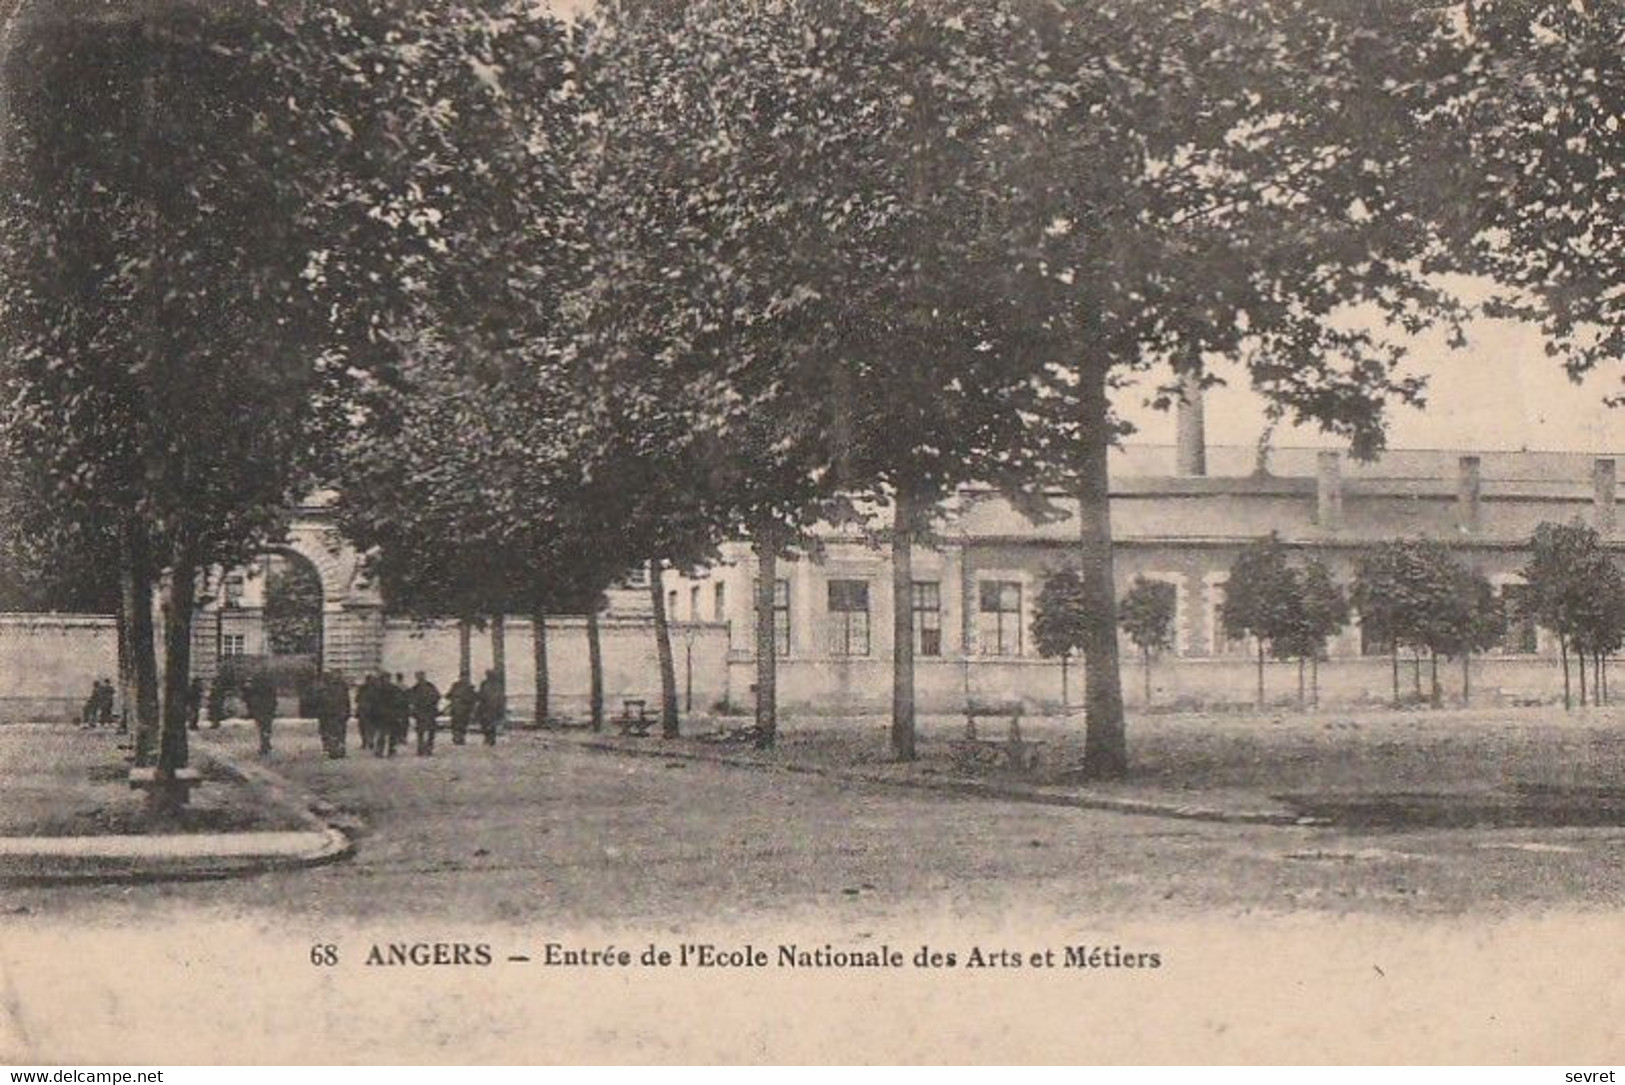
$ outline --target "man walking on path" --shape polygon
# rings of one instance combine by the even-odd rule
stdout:
[[[369,673],[362,681],[355,698],[355,707],[362,750],[374,750],[379,716],[379,679],[377,675]]]
[[[393,755],[397,747],[404,746],[410,737],[411,729],[411,699],[402,674],[396,672],[391,688],[389,723],[391,737],[390,754]]]
[[[265,673],[257,673],[249,680],[245,693],[246,708],[256,724],[259,738],[259,753],[263,756],[272,753],[272,729],[277,707],[277,693],[274,682]]]
[[[347,741],[346,731],[350,710],[350,696],[348,687],[342,676],[329,672],[322,680],[318,702],[320,713],[319,724],[324,751],[330,759],[345,758]]]
[[[425,672],[419,671],[415,674],[416,680],[409,694],[411,716],[416,729],[417,743],[416,751],[419,756],[429,756],[433,754],[440,703],[440,690],[426,678]]]
[[[203,697],[203,679],[194,677],[189,685],[186,698],[187,721],[189,730],[196,731],[200,729],[200,719]]]
[[[446,695],[451,719],[453,745],[463,745],[466,741],[466,735],[480,697],[466,676],[460,675]]]
[[[376,756],[393,756],[408,726],[409,713],[406,691],[400,688],[387,672],[380,672],[374,691],[374,713],[372,725],[373,741],[373,750]]]
[[[496,735],[505,715],[505,692],[495,669],[487,671],[478,693],[478,716],[485,744],[489,746],[496,744]]]

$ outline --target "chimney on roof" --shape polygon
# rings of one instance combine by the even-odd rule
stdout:
[[[1340,453],[1336,451],[1320,451],[1317,456],[1317,521],[1322,530],[1335,531],[1342,527],[1343,499],[1343,485]]]
[[[1594,527],[1603,540],[1613,539],[1616,532],[1617,519],[1616,515],[1617,485],[1616,460],[1609,458],[1600,458],[1594,461],[1593,476],[1594,506]]]
[[[1460,456],[1458,463],[1457,500],[1456,506],[1458,530],[1463,533],[1475,533],[1480,529],[1482,477],[1480,456]]]
[[[1180,384],[1181,397],[1176,412],[1177,449],[1176,454],[1176,473],[1181,476],[1206,476],[1205,442],[1204,393],[1201,385],[1202,373],[1198,367],[1181,375]]]

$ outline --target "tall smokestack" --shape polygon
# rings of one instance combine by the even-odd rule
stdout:
[[[1201,370],[1197,369],[1182,374],[1180,383],[1181,397],[1177,408],[1176,419],[1177,434],[1176,471],[1181,476],[1206,476],[1205,441],[1205,426]]]

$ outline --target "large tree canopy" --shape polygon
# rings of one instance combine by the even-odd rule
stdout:
[[[1438,152],[1422,176],[1439,200],[1437,215],[1470,251],[1475,269],[1506,287],[1509,312],[1539,321],[1553,350],[1576,378],[1602,365],[1620,366],[1625,350],[1625,179],[1620,172],[1625,150],[1625,7],[1614,0],[1467,0],[1438,37],[1437,52],[1418,80],[1419,91],[1430,104],[1431,139]]]

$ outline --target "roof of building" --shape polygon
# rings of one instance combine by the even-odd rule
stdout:
[[[1462,456],[1478,457],[1482,478],[1510,481],[1555,481],[1588,482],[1594,461],[1625,456],[1625,444],[1620,449],[1594,452],[1448,449],[1389,449],[1372,461],[1363,463],[1342,455],[1342,470],[1345,477],[1454,481]],[[1112,451],[1111,468],[1114,479],[1175,476],[1175,445],[1151,444],[1128,444]],[[1207,445],[1206,454],[1208,477],[1253,477],[1257,459],[1256,447],[1239,445]],[[1315,476],[1320,448],[1282,447],[1270,449],[1266,464],[1272,477]]]

